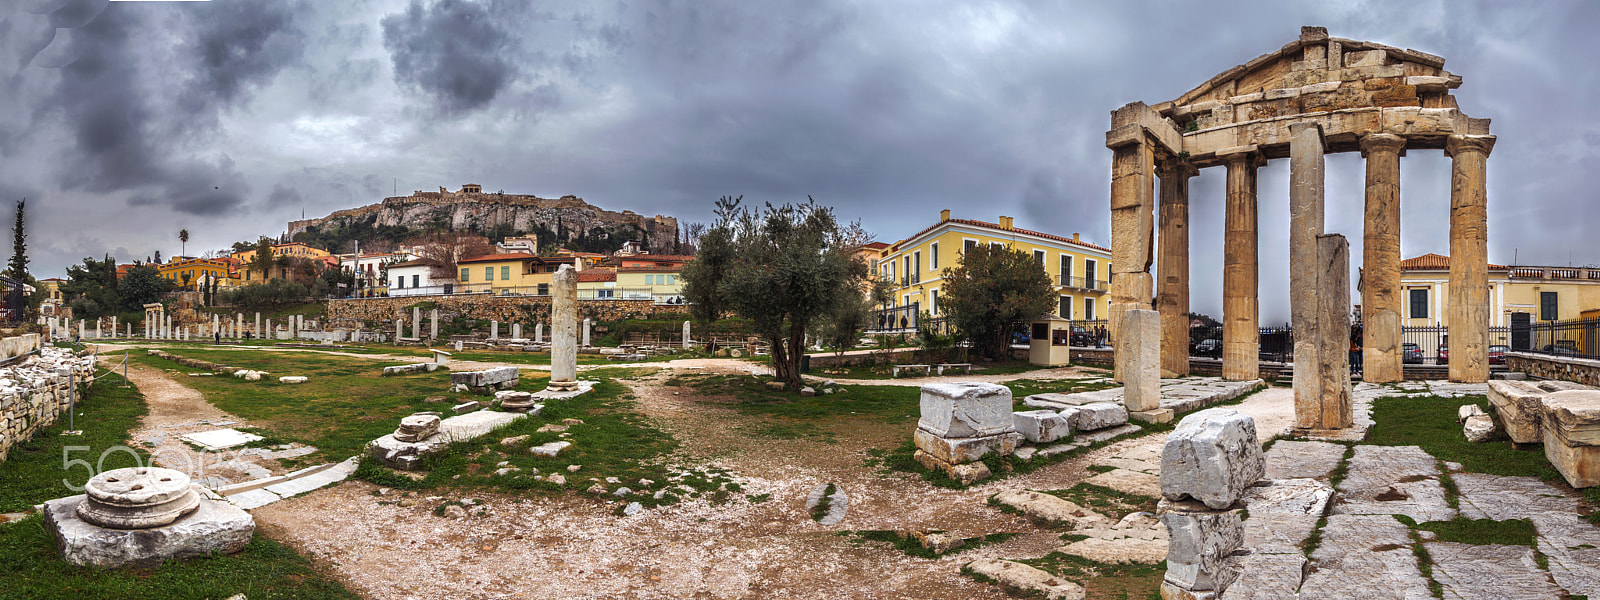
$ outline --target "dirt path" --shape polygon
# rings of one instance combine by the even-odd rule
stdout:
[[[212,452],[200,451],[179,439],[184,435],[224,428],[251,427],[252,423],[215,407],[199,392],[180,382],[173,374],[160,369],[129,363],[127,376],[144,397],[149,412],[141,419],[139,428],[130,433],[130,444],[141,447],[150,452],[156,465],[179,470],[189,474],[195,481],[213,487],[285,473],[277,458],[306,453],[305,447],[293,446],[275,450],[261,448]]]

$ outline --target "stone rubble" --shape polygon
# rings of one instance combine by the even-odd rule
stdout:
[[[1011,391],[1004,386],[982,383],[936,383],[922,386],[920,404],[921,414],[914,436],[916,446],[915,459],[927,469],[942,471],[965,485],[991,476],[987,466],[978,461],[987,454],[1009,455],[1014,451],[1022,436],[1015,432]]]
[[[1229,508],[1247,489],[1264,475],[1265,465],[1252,418],[1227,408],[1213,408],[1194,413],[1183,419],[1169,437],[1163,449],[1160,475],[1162,496],[1170,500],[1194,499],[1214,510]]]

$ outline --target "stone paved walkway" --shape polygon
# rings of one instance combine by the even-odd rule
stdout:
[[[1344,474],[1325,513],[1284,511],[1254,500],[1244,524],[1246,553],[1227,559],[1238,578],[1220,598],[1234,600],[1290,598],[1427,600],[1435,597],[1430,587],[1437,585],[1446,599],[1522,600],[1600,597],[1600,528],[1584,519],[1585,504],[1571,492],[1532,477],[1508,477],[1460,471],[1461,465],[1444,463],[1417,446],[1380,446],[1359,443],[1371,425],[1370,404],[1374,398],[1481,395],[1485,386],[1411,381],[1397,386],[1358,385],[1355,399],[1359,434],[1340,433],[1335,440],[1275,440],[1266,453],[1266,479],[1275,482],[1266,491],[1288,485],[1327,486],[1343,467]],[[1150,443],[1127,448],[1093,463],[1107,469],[1088,481],[1125,492],[1149,495],[1158,492],[1161,435],[1149,436]],[[1534,545],[1458,543],[1409,525],[1401,516],[1419,524],[1456,519],[1530,520],[1536,533]],[[1247,413],[1260,411],[1259,395],[1238,409]],[[1454,499],[1443,484],[1445,468],[1456,489]],[[1278,432],[1270,427],[1261,433],[1264,441]]]

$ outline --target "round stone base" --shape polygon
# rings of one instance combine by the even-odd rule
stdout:
[[[224,501],[201,498],[194,511],[167,525],[142,529],[112,529],[98,526],[78,518],[77,508],[87,498],[83,494],[45,502],[43,514],[45,523],[56,539],[64,559],[75,565],[104,568],[157,566],[166,560],[206,555],[214,552],[233,553],[242,550],[251,540],[255,525],[250,514]]]

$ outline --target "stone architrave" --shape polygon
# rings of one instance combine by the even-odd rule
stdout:
[[[1129,412],[1140,412],[1160,409],[1161,314],[1152,310],[1131,309],[1123,312],[1117,350],[1115,354],[1117,370],[1123,374],[1124,392],[1124,404]]]
[[[1183,419],[1169,436],[1163,448],[1160,474],[1161,492],[1164,498],[1174,501],[1192,499],[1214,510],[1223,510],[1233,506],[1244,494],[1246,490],[1265,474],[1265,464],[1253,418],[1228,408],[1213,408],[1196,412]]]
[[[1390,383],[1403,381],[1403,357],[1401,353],[1402,302],[1400,283],[1400,159],[1407,141],[1399,135],[1380,133],[1363,136],[1360,143],[1366,163],[1365,229],[1363,235],[1363,260],[1361,302],[1363,312],[1362,381],[1374,383]]]
[[[491,320],[491,325],[490,340],[499,340],[499,322],[496,320]]]
[[[578,323],[577,314],[576,271],[569,265],[561,265],[553,275],[552,294],[552,338],[550,387],[557,389],[574,389],[576,384],[577,331]]]
[[[413,338],[422,339],[422,323],[420,307],[413,307],[412,318],[412,326]]]
[[[1318,429],[1343,429],[1353,425],[1353,401],[1348,350],[1351,340],[1351,309],[1349,299],[1349,265],[1348,242],[1341,234],[1318,235],[1318,271],[1321,286],[1314,299],[1318,302],[1318,321],[1319,397],[1315,406],[1315,426],[1301,423],[1301,408],[1298,394],[1296,400],[1297,426]]]
[[[438,309],[432,309],[430,312],[430,339],[438,339],[439,323],[439,313]]]
[[[1306,424],[1320,422],[1320,416],[1314,416],[1323,398],[1319,327],[1319,296],[1323,291],[1318,260],[1318,236],[1323,235],[1324,209],[1325,146],[1320,127],[1314,122],[1291,124],[1289,205],[1290,213],[1289,254],[1291,320],[1293,329],[1294,353],[1293,387],[1298,427],[1321,428]]]
[[[1160,183],[1159,228],[1159,252],[1156,306],[1161,315],[1161,376],[1170,378],[1189,375],[1189,263],[1188,200],[1189,178],[1199,173],[1193,166],[1179,161],[1168,161],[1159,167]]]
[[[1261,159],[1254,146],[1219,151],[1218,156],[1226,161],[1227,171],[1225,213],[1225,230],[1222,378],[1234,381],[1247,381],[1259,378],[1259,344],[1257,172]]]
[[[691,348],[691,321],[684,321],[682,327],[682,348],[687,349]]]
[[[584,318],[582,322],[582,347],[586,348],[591,347],[591,342],[592,320],[589,318]]]
[[[1486,161],[1497,138],[1491,135],[1452,135],[1446,141],[1446,152],[1452,159],[1450,241],[1450,278],[1448,310],[1451,358],[1449,365],[1449,377],[1452,382],[1481,383],[1488,380],[1487,352],[1489,317],[1489,285],[1487,277],[1487,220]]]

